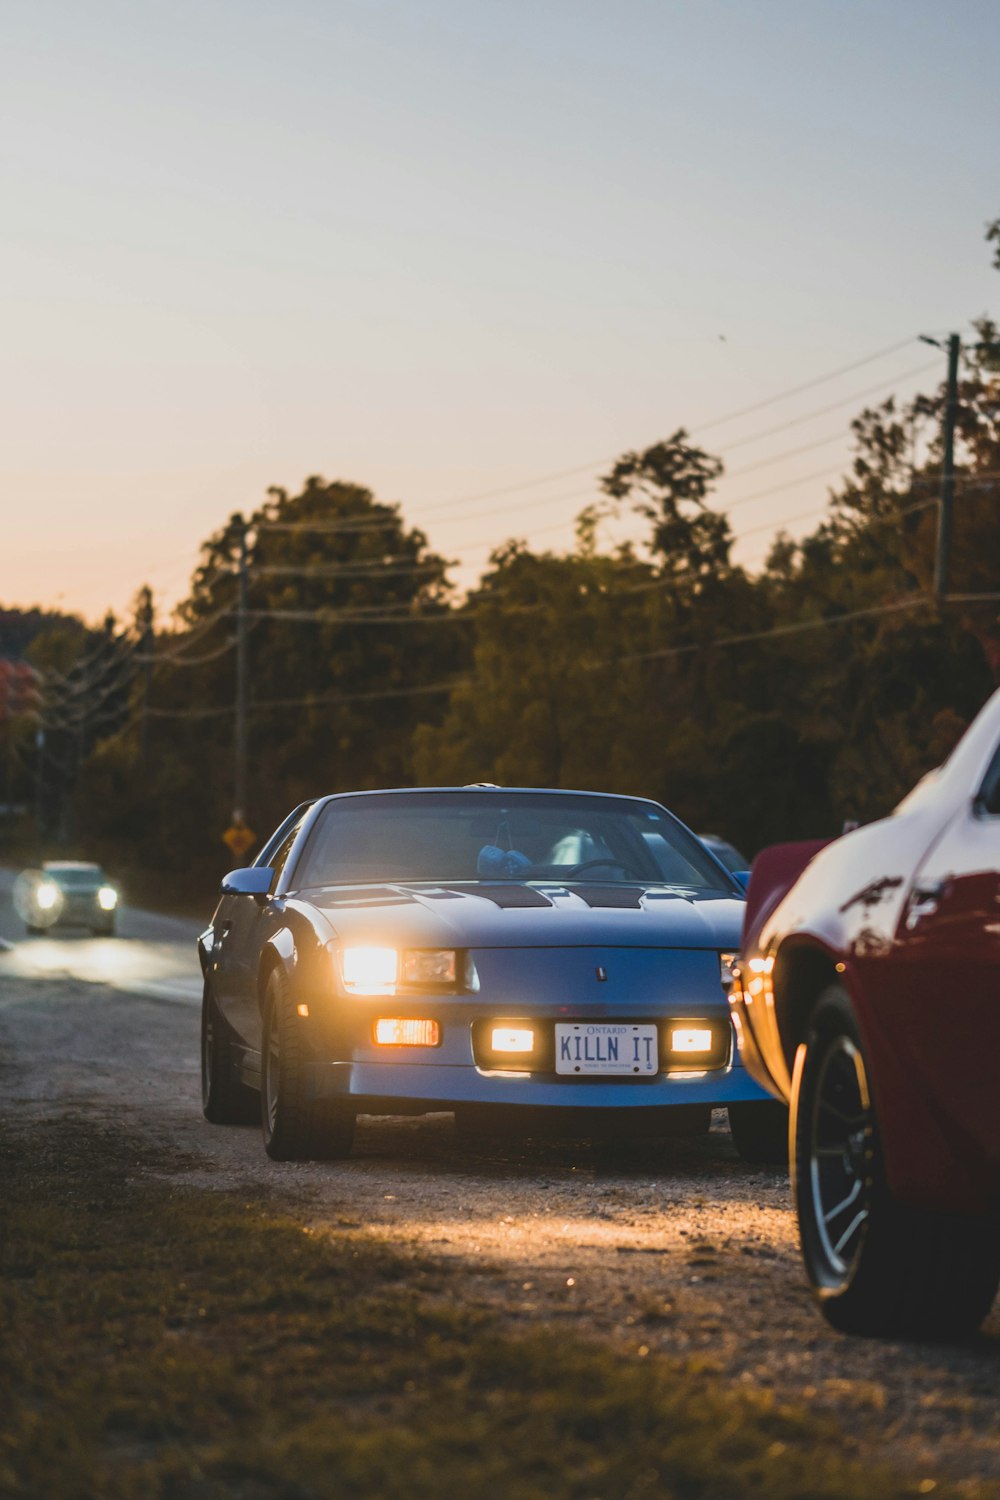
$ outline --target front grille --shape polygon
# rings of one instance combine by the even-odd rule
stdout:
[[[555,1019],[519,1016],[509,1012],[475,1020],[472,1026],[472,1044],[475,1063],[483,1071],[522,1072],[550,1076],[571,1084],[578,1080],[573,1076],[555,1074]],[[594,1018],[560,1017],[558,1021],[572,1023],[581,1019],[608,1020],[627,1025],[657,1024],[659,1069],[658,1077],[669,1073],[715,1071],[728,1066],[731,1057],[732,1029],[728,1016],[699,1017],[693,1012],[682,1016],[658,1017],[619,1016]],[[495,1053],[489,1044],[494,1027],[530,1027],[535,1034],[535,1046],[532,1054]],[[692,1025],[712,1032],[712,1050],[708,1055],[671,1054],[669,1048],[670,1030]],[[614,1081],[628,1081],[628,1075],[608,1075]],[[592,1081],[602,1075],[581,1075],[580,1081]],[[640,1081],[649,1081],[650,1075],[645,1075]]]

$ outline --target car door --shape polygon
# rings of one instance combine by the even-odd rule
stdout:
[[[258,1048],[260,1043],[260,1016],[257,988],[261,946],[266,932],[269,900],[246,895],[230,895],[223,899],[216,917],[214,986],[217,1004],[233,1030],[249,1047]],[[275,871],[270,887],[273,892],[308,809],[303,809],[279,830],[277,845],[273,838],[258,859],[267,864]]]
[[[996,1036],[1000,1013],[1000,746],[981,786],[970,789],[916,869],[901,915],[896,946],[904,964],[912,1021],[910,1040],[915,1063],[924,1073],[929,1092],[938,1099],[948,1119],[976,1143],[996,1134]]]

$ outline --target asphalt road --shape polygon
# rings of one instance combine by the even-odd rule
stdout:
[[[139,995],[146,995],[190,1005],[200,1005],[202,988],[195,944],[201,924],[122,906],[118,914],[118,934],[113,938],[94,938],[85,929],[59,928],[50,934],[29,936],[13,905],[13,890],[18,871],[0,868],[0,949],[4,950],[3,973],[24,978],[45,979],[73,979]]]
[[[246,1195],[299,1220],[308,1232],[342,1235],[375,1231],[394,1244],[447,1260],[455,1297],[499,1307],[512,1324],[571,1328],[639,1354],[659,1353],[704,1361],[724,1379],[771,1389],[778,1400],[807,1401],[827,1414],[857,1453],[894,1459],[920,1478],[937,1474],[966,1479],[970,1495],[996,1494],[1000,1479],[996,1394],[1000,1363],[1000,1302],[978,1341],[957,1349],[848,1340],[832,1332],[817,1314],[804,1283],[785,1173],[748,1167],[737,1159],[721,1113],[707,1138],[608,1147],[586,1140],[468,1140],[445,1113],[416,1119],[365,1118],[350,1161],[279,1165],[266,1160],[257,1127],[224,1128],[207,1125],[200,1112],[197,924],[124,908],[119,937],[101,940],[68,932],[28,938],[11,905],[12,874],[0,874],[0,1037],[0,1115],[13,1110],[20,1121],[101,1121],[156,1153],[158,1177]]]

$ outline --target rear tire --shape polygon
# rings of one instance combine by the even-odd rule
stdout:
[[[789,1110],[784,1104],[773,1100],[735,1102],[728,1106],[729,1125],[734,1146],[742,1159],[749,1164],[781,1166],[789,1162]]]
[[[205,1118],[215,1124],[235,1125],[253,1123],[259,1116],[259,1102],[257,1092],[242,1082],[235,1073],[231,1057],[230,1031],[220,1014],[207,981],[203,993],[201,1032],[202,1107]]]
[[[988,1313],[1000,1283],[1000,1226],[984,1217],[962,1216],[911,1208],[897,1202],[886,1185],[864,1046],[850,1000],[841,986],[832,985],[822,994],[812,1015],[804,1047],[797,1056],[792,1100],[793,1188],[806,1271],[825,1317],[837,1330],[864,1336],[942,1340],[967,1337],[976,1331]]]
[[[352,1149],[356,1116],[353,1108],[339,1100],[311,1097],[308,1087],[305,1050],[300,1021],[292,1002],[287,979],[279,968],[273,969],[266,986],[263,1021],[260,1110],[265,1150],[272,1159],[280,1161],[326,1160],[347,1157]]]

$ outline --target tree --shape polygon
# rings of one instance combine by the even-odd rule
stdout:
[[[178,610],[178,628],[156,636],[154,653],[159,659],[135,706],[145,700],[149,752],[143,764],[138,712],[133,730],[102,747],[89,768],[89,804],[122,842],[136,831],[168,863],[190,860],[192,849],[208,863],[227,858],[219,841],[232,807],[237,571],[241,531],[247,530],[250,709],[249,822],[261,837],[300,799],[340,789],[410,783],[410,744],[415,727],[443,713],[449,684],[465,661],[461,625],[453,624],[446,561],[428,549],[424,533],[405,526],[397,506],[380,503],[362,486],[311,477],[297,496],[275,488],[249,518],[234,517],[205,542],[189,595]]]

